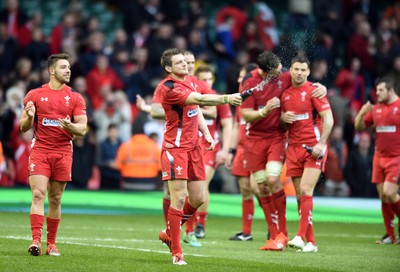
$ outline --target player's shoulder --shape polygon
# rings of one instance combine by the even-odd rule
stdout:
[[[257,79],[259,76],[258,72],[258,68],[257,68],[253,70],[248,72],[249,73],[246,73],[242,80],[242,84],[246,82],[251,82],[255,80],[257,80]]]

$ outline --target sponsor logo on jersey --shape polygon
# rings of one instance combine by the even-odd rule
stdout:
[[[197,115],[198,113],[198,108],[194,109],[189,109],[187,113],[188,118],[189,117],[193,117]]]
[[[392,133],[396,132],[396,126],[377,126],[376,128],[376,132],[379,133]]]
[[[162,172],[162,177],[165,177],[169,176],[168,172]]]
[[[59,121],[57,120],[50,119],[44,118],[43,117],[42,124],[45,126],[59,126]]]
[[[307,113],[303,113],[305,114],[297,114],[295,115],[295,119],[296,121],[301,120],[305,120],[309,119],[309,114]]]

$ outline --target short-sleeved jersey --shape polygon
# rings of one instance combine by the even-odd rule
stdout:
[[[246,100],[243,103],[241,107],[256,110],[263,108],[269,100],[275,97],[280,98],[283,91],[291,86],[291,78],[290,73],[284,72],[269,82],[260,90],[255,90],[251,96]],[[247,136],[254,138],[268,138],[284,134],[284,132],[280,126],[280,109],[278,108],[273,110],[268,116],[250,124],[248,129]],[[263,79],[259,74],[257,68],[249,73],[244,77],[241,85],[240,86],[240,92],[253,87],[263,81]]]
[[[30,100],[34,103],[36,110],[33,127],[34,127],[34,136],[32,142],[32,151],[42,151],[49,152],[66,153],[70,154],[72,151],[72,143],[73,135],[66,130],[60,128],[58,119],[61,118],[63,119],[69,116],[73,122],[74,116],[86,115],[86,106],[83,97],[78,93],[72,90],[69,86],[65,86],[60,90],[54,90],[50,89],[49,84],[41,85],[41,88],[34,89],[28,92],[24,100],[24,107]]]
[[[372,111],[368,112],[363,118],[366,126],[374,125],[376,138],[375,143],[375,150],[379,156],[384,157],[395,157],[400,156],[400,99],[397,99],[396,101],[390,104],[378,104],[374,106]]]
[[[294,145],[300,144],[315,145],[320,139],[322,128],[322,118],[317,114],[330,109],[330,105],[326,97],[320,99],[312,97],[312,91],[316,88],[313,87],[311,82],[307,82],[298,88],[293,86],[284,91],[281,100],[282,112],[293,111],[296,116],[296,121],[289,125],[289,144]]]
[[[214,93],[212,89],[211,90],[205,82],[205,81],[200,80],[193,76],[188,75],[187,77],[186,75],[186,80],[191,80],[191,84],[195,91],[200,93],[203,94],[212,94]],[[152,103],[157,103],[161,104],[161,90],[163,87],[163,82],[165,81],[161,81],[157,86],[154,92],[152,101],[154,102]]]
[[[244,147],[245,143],[246,131],[247,125],[248,125],[242,115],[239,107],[236,108],[235,117],[235,121],[238,122],[239,126],[238,133],[238,143],[237,148],[242,147]]]
[[[171,77],[167,77],[160,83],[161,101],[162,106],[165,112],[165,119],[166,123],[165,126],[164,139],[162,148],[167,150],[172,148],[176,149],[177,148],[184,150],[190,150],[194,148],[198,145],[198,117],[199,109],[198,105],[186,105],[186,99],[191,93],[196,91],[193,86],[194,84],[193,77],[187,77],[182,82]]]

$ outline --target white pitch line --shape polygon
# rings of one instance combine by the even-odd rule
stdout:
[[[146,252],[157,253],[166,254],[170,254],[170,252],[163,251],[159,250],[155,250],[140,248],[134,248],[122,246],[105,245],[101,244],[93,244],[74,242],[67,241],[63,241],[63,240],[67,240],[70,238],[60,238],[59,240],[58,238],[58,243],[84,246],[95,247],[108,248],[117,249],[128,250]],[[26,240],[30,241],[32,238],[28,236],[0,236],[0,238],[6,239],[21,240]],[[204,257],[211,257],[206,255],[200,254],[188,254],[184,254],[189,256]],[[97,239],[95,240],[106,241],[117,241],[120,239],[114,239],[108,238],[106,239]],[[149,240],[145,242],[148,242],[152,240]],[[74,239],[76,238],[72,238],[70,239]],[[125,240],[123,241],[127,241],[129,240]],[[140,241],[142,240],[138,240],[136,241]]]

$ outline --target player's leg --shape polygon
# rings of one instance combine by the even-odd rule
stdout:
[[[321,173],[321,170],[316,168],[305,168],[302,176],[300,182],[300,220],[299,229],[297,234],[295,238],[288,243],[290,246],[298,248],[302,250],[302,252],[316,252],[317,249],[313,232],[306,237],[307,230],[309,226],[312,226],[313,194],[315,186],[318,181],[319,177]],[[300,241],[299,236],[303,242],[307,239],[307,244],[301,247],[302,243],[297,243]],[[293,179],[298,183],[297,178]]]
[[[44,204],[49,180],[46,176],[40,175],[31,175],[29,178],[32,196],[32,200],[30,212],[30,222],[32,234],[32,244],[29,246],[28,251],[31,255],[37,256],[41,255],[41,237],[43,228],[44,218]]]
[[[163,182],[163,195],[162,206],[165,223],[166,227],[167,227],[168,216],[168,212],[170,205],[170,195],[168,187],[168,183],[167,182]]]
[[[240,191],[242,198],[242,231],[233,236],[229,238],[230,240],[243,241],[248,241],[252,240],[251,231],[252,224],[254,215],[254,199],[250,181],[250,177],[238,176],[238,182]],[[258,192],[258,186],[257,189]]]
[[[381,239],[376,241],[376,244],[392,244],[395,238],[394,226],[393,223],[395,215],[394,211],[393,211],[391,203],[390,203],[388,198],[384,195],[384,183],[377,183],[376,186],[381,202],[381,209],[384,225],[386,232]]]
[[[53,256],[60,256],[59,252],[55,246],[56,242],[56,238],[61,215],[61,202],[62,196],[66,186],[66,182],[53,181],[51,180],[49,184],[48,193],[48,199],[49,203],[48,212],[46,219],[47,227],[47,245],[46,254]]]
[[[205,229],[207,220],[209,203],[210,203],[210,198],[209,185],[215,173],[215,170],[213,166],[207,165],[205,167],[206,171],[206,175],[205,192],[204,196],[205,196],[204,202],[198,209],[196,213],[196,223],[197,225],[195,230],[195,234],[197,238],[204,238],[205,236]]]
[[[177,254],[182,254],[182,249],[180,243],[180,234],[181,224],[183,213],[183,208],[185,200],[187,193],[187,180],[174,179],[168,181],[168,188],[169,186],[171,204],[169,208],[168,217],[168,224],[167,233],[170,237],[172,242],[171,251],[173,256]]]

